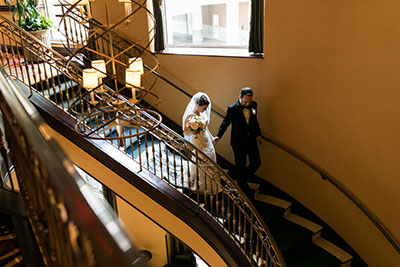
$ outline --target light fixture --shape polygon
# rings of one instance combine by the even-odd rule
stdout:
[[[141,88],[141,77],[140,70],[138,70],[128,69],[130,68],[126,69],[126,74],[125,79],[126,83],[126,87],[131,88],[132,92],[132,97],[129,101],[132,103],[136,103],[137,102],[136,95],[136,91],[135,87]]]
[[[125,17],[129,16],[132,12],[132,1],[130,0],[118,0],[118,2],[123,3],[124,3]],[[130,21],[130,19],[128,19],[127,18],[126,23],[129,23]]]
[[[93,139],[124,141],[126,138],[143,135],[154,129],[161,123],[161,117],[157,112],[151,111],[151,108],[159,103],[159,98],[153,90],[157,78],[150,75],[146,84],[141,78],[157,69],[159,63],[156,55],[149,49],[150,43],[130,41],[120,37],[119,30],[124,26],[136,23],[134,26],[142,27],[141,20],[131,19],[137,11],[140,15],[149,13],[149,20],[152,21],[150,31],[154,31],[156,23],[154,17],[144,4],[137,5],[135,0],[119,0],[115,2],[120,5],[121,13],[125,11],[125,17],[121,16],[110,22],[115,12],[115,6],[110,6],[108,0],[100,3],[95,13],[91,14],[91,0],[72,0],[61,7],[66,9],[61,19],[60,25],[65,25],[66,43],[76,44],[74,49],[70,51],[71,58],[78,57],[80,53],[84,53],[91,62],[90,67],[94,70],[77,71],[73,73],[81,83],[81,88],[85,93],[78,96],[71,105],[71,111],[82,116],[75,126],[76,132],[85,137]],[[96,107],[82,110],[80,106],[81,100],[91,105],[96,104]],[[132,98],[128,100],[121,94],[121,90],[131,90]],[[155,121],[150,122],[141,115],[142,111],[154,117]],[[143,107],[137,104],[145,97],[150,106]],[[146,40],[148,34],[146,30],[143,36],[134,36],[138,40]],[[125,132],[123,127],[137,128],[142,130]],[[93,19],[97,15],[104,24],[100,25]],[[146,58],[146,66],[149,70],[144,71],[142,59]],[[107,47],[94,47],[93,44],[107,44]],[[107,131],[116,129],[117,134],[109,135]],[[93,128],[93,131],[85,131],[86,127]],[[101,85],[107,80],[108,87]],[[105,64],[96,60],[104,59]],[[139,46],[141,53],[137,54]],[[126,72],[126,78],[122,72]],[[123,3],[123,7],[118,2]],[[104,10],[101,5],[105,6]]]
[[[140,72],[140,74],[144,74],[143,61],[141,57],[138,57],[134,58],[129,58],[129,69],[135,70],[139,70]]]
[[[103,78],[107,77],[106,70],[105,61],[103,60],[93,60],[91,63],[92,67],[97,70],[97,74],[100,86],[98,91],[101,93],[105,92],[104,91],[104,88],[102,84],[103,83],[102,80]]]
[[[83,72],[83,87],[89,90],[96,88],[98,85],[98,75],[96,70],[92,68],[88,69],[84,69]],[[90,103],[94,105],[98,103],[98,101],[95,101],[93,91],[90,91],[90,96],[91,100]]]

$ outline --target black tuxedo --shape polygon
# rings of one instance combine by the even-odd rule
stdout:
[[[237,171],[237,179],[240,187],[247,193],[249,189],[246,182],[255,172],[261,165],[260,155],[256,138],[261,135],[259,124],[257,118],[257,102],[252,101],[249,106],[250,114],[249,123],[247,123],[243,112],[243,108],[238,100],[229,106],[227,110],[226,116],[220,126],[217,136],[221,139],[229,125],[232,125],[231,132],[231,139],[230,143],[233,149]],[[248,155],[250,164],[246,167],[246,158]]]

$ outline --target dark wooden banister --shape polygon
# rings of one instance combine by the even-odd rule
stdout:
[[[93,248],[93,254],[97,262],[97,266],[110,266],[113,264],[120,266],[148,266],[138,252],[132,241],[113,214],[112,210],[102,202],[95,198],[81,178],[74,170],[72,162],[55,141],[49,132],[48,127],[40,116],[38,112],[18,88],[18,86],[10,79],[2,68],[0,68],[0,82],[1,100],[7,103],[7,108],[13,111],[15,118],[11,118],[14,124],[20,125],[22,134],[27,137],[27,143],[21,142],[27,146],[32,146],[32,150],[36,152],[38,158],[45,168],[44,173],[48,174],[43,180],[47,179],[52,186],[48,191],[55,192],[63,192],[64,202],[66,209],[65,218],[72,217],[77,226],[79,231],[86,234]],[[32,157],[32,162],[37,159]],[[26,139],[21,138],[22,141]]]
[[[315,163],[305,157],[305,156],[274,138],[262,135],[262,138],[279,149],[284,151],[303,163],[313,170],[321,176],[323,180],[326,180],[330,183],[344,195],[356,206],[359,208],[385,237],[390,243],[395,250],[400,254],[400,244],[398,241],[377,217],[373,215],[373,213],[347,188],[336,179],[329,174]],[[190,98],[193,96],[180,87],[164,77],[155,71],[153,71],[153,74],[185,95]],[[223,120],[224,116],[220,113],[212,108],[211,111]],[[145,66],[146,69],[150,69],[149,67]]]

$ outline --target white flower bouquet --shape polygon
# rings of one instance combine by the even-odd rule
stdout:
[[[187,127],[188,131],[192,132],[196,135],[198,135],[200,132],[205,131],[205,123],[201,117],[195,115],[189,119],[187,125]]]

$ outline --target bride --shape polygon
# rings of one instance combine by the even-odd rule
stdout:
[[[183,130],[185,139],[192,143],[196,147],[209,157],[212,161],[216,162],[216,155],[212,140],[214,139],[208,128],[210,120],[211,104],[209,97],[204,93],[198,91],[191,99],[191,100],[187,106],[182,119]],[[200,160],[198,168],[196,164],[191,162],[189,166],[190,176],[190,188],[195,191],[213,193],[215,194],[217,190],[216,183],[212,180],[211,175],[205,172],[206,168],[203,155],[198,154]],[[197,159],[192,158],[193,162]]]

